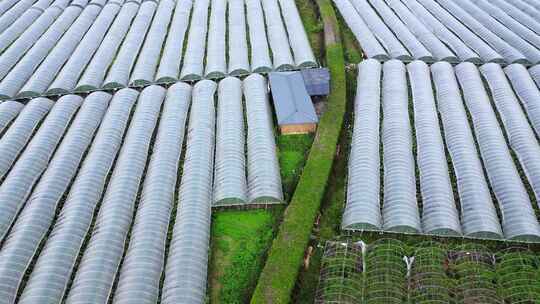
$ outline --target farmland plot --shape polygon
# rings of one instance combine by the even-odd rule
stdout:
[[[406,65],[394,59],[382,64],[374,60],[367,60],[359,64],[358,84],[354,110],[354,124],[348,174],[347,202],[343,216],[342,228],[348,230],[375,230],[532,241],[540,241],[540,228],[535,211],[538,207],[540,149],[536,124],[539,90],[525,67],[520,64],[512,64],[503,69],[499,64],[490,63],[477,67],[471,63],[462,63],[454,67],[444,61],[429,65],[421,61],[414,61]]]
[[[507,64],[515,63],[530,64],[540,63],[540,26],[538,5],[533,6],[521,1],[450,0],[332,0],[354,34],[367,57],[384,60],[395,59],[410,61],[416,59],[430,62],[435,61],[487,63],[492,62]]]
[[[55,101],[43,97],[32,99],[25,105],[15,101],[0,102],[0,117],[5,130],[0,140],[3,174],[0,190],[0,303],[32,303],[48,301],[107,303],[154,303],[159,299],[164,303],[194,302],[203,303],[206,297],[207,275],[212,207],[282,203],[283,196],[266,80],[264,76],[254,74],[242,80],[230,76],[218,83],[204,79],[193,86],[179,81],[168,89],[153,84],[140,91],[126,87],[112,95],[105,92],[93,92],[85,98],[68,94]]]
[[[407,244],[395,239],[380,239],[369,243],[345,241],[326,242],[322,263],[321,273],[315,303],[419,303],[423,304],[434,303],[534,303],[540,299],[538,280],[538,257],[526,247],[512,246],[496,250],[477,244],[468,242],[461,244],[448,244],[433,241]]]
[[[180,80],[194,81],[206,78],[215,79],[231,76],[247,75],[253,72],[264,72],[310,68],[318,65],[310,45],[294,0],[226,0],[132,1],[55,1],[50,4],[43,0],[36,2],[25,0],[6,8],[0,19],[0,95],[1,99],[23,98],[107,89],[149,85],[156,83],[172,83]]]

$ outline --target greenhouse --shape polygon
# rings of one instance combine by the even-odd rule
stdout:
[[[538,10],[523,2],[524,12],[517,7],[522,0],[516,1],[496,0],[498,1],[443,0],[333,0],[336,6],[358,41],[368,58],[409,60],[416,59],[430,62],[436,61],[488,63],[486,62],[535,64],[540,63],[540,24],[534,14],[538,17]]]
[[[540,304],[540,2],[536,0],[0,0],[0,304],[141,304],[270,303],[365,304]]]
[[[114,282],[119,280],[113,302],[126,303],[145,298],[152,302],[158,297],[161,272],[165,263],[165,246],[179,166],[184,167],[180,187],[180,206],[176,211],[176,222],[168,258],[173,260],[166,269],[167,279],[163,288],[163,302],[178,303],[178,294],[201,299],[205,297],[207,254],[213,189],[218,205],[282,202],[281,184],[275,152],[272,122],[269,118],[269,103],[265,78],[255,74],[242,81],[236,78],[228,78],[217,84],[206,79],[193,86],[179,82],[168,89],[158,86],[149,86],[140,92],[126,87],[113,95],[103,92],[95,92],[84,98],[74,95],[65,95],[55,102],[45,98],[32,99],[26,106],[12,101],[2,103],[1,115],[10,126],[0,141],[3,158],[2,164],[6,167],[0,191],[2,205],[0,233],[3,243],[0,253],[0,294],[11,303],[21,291],[20,303],[34,303],[44,298],[61,300],[64,296],[69,303],[106,301]],[[247,135],[233,127],[244,123],[242,104],[244,97],[250,109],[247,121]],[[217,111],[217,133],[208,127],[208,117],[215,117],[214,103],[217,98],[219,105]],[[33,270],[23,290],[21,284],[29,263],[35,259]],[[83,253],[81,243],[92,225],[93,230]],[[243,142],[247,142],[248,157],[238,164],[237,158],[243,159]],[[187,151],[181,162],[180,155],[185,132]],[[51,234],[38,257],[36,252],[50,230]],[[213,138],[217,134],[221,137],[217,142],[215,170]],[[177,291],[178,286],[185,286],[196,294]],[[75,270],[74,264],[80,252],[82,259]],[[129,233],[130,247],[123,248]],[[199,276],[197,286],[193,287],[195,275]],[[216,173],[215,184],[211,182],[214,169]],[[66,294],[67,283],[73,286]],[[137,205],[139,189],[143,189]],[[139,263],[150,258],[149,263]]]
[[[495,303],[533,303],[539,300],[540,294],[538,288],[538,257],[525,247],[515,247],[494,251],[482,246],[470,244],[455,245],[449,247],[439,242],[423,242],[409,247],[397,239],[382,239],[373,243],[355,242],[328,242],[325,246],[320,280],[318,284],[316,303]]]
[[[465,62],[453,67],[448,63],[439,62],[429,66],[420,60],[407,64],[394,60],[381,64],[374,60],[366,60],[359,65],[358,86],[355,107],[355,122],[349,164],[347,203],[344,213],[342,227],[346,229],[377,229],[417,233],[462,235],[473,237],[539,240],[540,228],[533,205],[535,197],[530,198],[524,184],[529,185],[537,193],[537,182],[536,157],[540,156],[540,152],[534,129],[528,121],[535,121],[534,110],[523,112],[522,108],[529,109],[528,104],[535,103],[534,94],[524,94],[521,83],[529,84],[530,91],[538,93],[538,89],[531,90],[532,78],[521,64],[513,64],[503,70],[498,64],[490,63],[477,68],[474,64]],[[518,88],[514,89],[506,74],[514,75],[517,70],[522,71]],[[379,183],[379,162],[369,159],[379,159],[380,145],[382,148],[383,184]],[[457,183],[460,211],[457,204],[451,185]],[[411,89],[413,112],[409,113],[409,85]],[[420,196],[417,195],[416,178],[419,179]],[[451,166],[447,165],[446,150],[451,160]],[[382,200],[378,189],[384,189]],[[419,173],[417,177],[414,170],[417,164]],[[416,150],[416,158],[411,154]]]
[[[191,81],[207,78],[213,79],[274,70],[292,70],[314,67],[318,65],[310,45],[294,0],[248,0],[245,7],[238,1],[210,0],[152,1],[72,1],[39,1],[35,4],[30,0],[19,2],[0,17],[0,65],[0,95],[3,99],[36,97],[42,95],[55,95],[132,86],[145,86],[155,83],[168,83],[183,80]],[[185,44],[185,52],[179,47]]]

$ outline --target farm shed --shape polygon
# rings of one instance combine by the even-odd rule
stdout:
[[[301,72],[278,72],[276,73],[271,73],[269,77],[271,90],[278,123],[281,133],[286,134],[297,134],[315,132],[318,119],[314,107],[306,89]]]
[[[329,94],[330,90],[330,74],[328,68],[315,68],[311,69],[307,69],[301,70],[301,72],[304,82],[307,91],[310,96],[325,96]]]

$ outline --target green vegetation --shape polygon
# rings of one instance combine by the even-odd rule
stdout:
[[[499,296],[507,303],[537,303],[540,299],[540,273],[537,267],[539,263],[538,257],[532,252],[527,250],[520,250],[516,248],[511,248],[497,254],[496,272],[498,291]]]
[[[290,203],[285,212],[284,217],[277,236],[272,245],[267,262],[264,268],[251,301],[253,303],[285,303],[289,302],[301,265],[305,250],[308,245],[313,226],[327,187],[327,181],[331,172],[338,141],[341,132],[345,110],[346,98],[346,85],[343,55],[343,48],[339,39],[339,32],[335,15],[330,0],[317,0],[319,6],[325,29],[326,63],[330,70],[332,78],[331,93],[328,99],[328,108],[322,117],[303,173]]]
[[[316,299],[315,303],[362,303],[363,297],[364,274],[362,256],[362,245],[358,244],[348,244],[345,246],[339,242],[330,242],[325,246],[324,253],[324,258],[322,261],[322,267],[325,273],[321,273],[320,283],[320,287],[317,291]],[[314,303],[313,299],[312,301],[304,301],[301,303]]]
[[[418,243],[418,248],[414,253],[414,261],[412,265],[411,274],[409,282],[410,298],[412,303],[426,304],[433,303],[451,303],[451,298],[452,280],[446,276],[445,262],[447,257],[447,251],[444,245],[433,242]]]
[[[277,140],[279,152],[279,159],[283,189],[285,201],[289,201],[293,193],[302,172],[307,154],[313,141],[313,135],[303,135],[280,135]]]
[[[356,69],[346,69],[347,96],[346,113],[344,120],[344,126],[340,136],[340,140],[332,174],[328,181],[326,194],[321,207],[319,224],[314,231],[314,240],[312,241],[314,250],[310,260],[310,264],[308,269],[303,269],[298,278],[293,296],[293,302],[298,303],[313,303],[316,295],[316,291],[319,281],[319,275],[321,267],[323,252],[322,246],[329,240],[333,239],[340,234],[340,229],[342,213],[346,197],[345,189],[347,168],[347,161],[349,149],[350,137],[352,133],[352,127],[350,122],[352,118],[352,111],[356,90]],[[362,58],[361,52],[353,35],[347,27],[342,25],[342,18],[339,16],[338,21],[340,25],[341,33],[341,39],[345,48],[345,61],[349,63],[359,62]]]
[[[210,291],[209,295],[212,303],[248,303],[255,286],[256,282],[264,264],[265,258],[278,223],[284,210],[284,206],[273,206],[267,210],[218,211],[213,214],[211,258],[209,277]],[[280,135],[277,139],[279,157],[285,200],[289,201],[302,172],[307,154],[313,141],[313,135]]]
[[[315,56],[319,62],[324,55],[323,50],[324,52],[323,24],[318,17],[316,4],[311,0],[297,0],[296,3],[298,9],[305,29]]]
[[[540,261],[534,252],[524,246],[516,247],[512,244],[503,250],[493,251],[475,241],[468,240],[460,244],[447,245],[443,242],[435,241],[405,243],[395,239],[383,238],[368,244],[363,253],[360,244],[349,239],[326,243],[322,260],[321,284],[317,290],[316,302],[338,300],[350,303],[399,303],[424,304],[447,303],[540,303]]]
[[[210,263],[210,295],[211,303],[244,303],[248,302],[264,262],[265,253],[270,246],[273,235],[273,228],[281,211],[277,210],[265,210],[221,211],[214,213],[212,227],[212,253]]]
[[[374,304],[388,304],[392,303],[399,304],[404,303],[406,298],[406,276],[407,272],[406,265],[403,260],[405,253],[404,245],[399,241],[388,239],[382,239],[370,245],[366,255],[365,283],[364,288],[365,303]]]
[[[358,64],[363,58],[362,51],[354,35],[351,30],[346,24],[341,15],[337,14],[337,18],[340,29],[341,34],[341,38],[343,42],[345,59],[347,63]]]

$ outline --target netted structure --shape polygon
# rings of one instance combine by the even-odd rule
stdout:
[[[406,290],[407,286],[407,259],[403,245],[400,241],[389,239],[382,239],[367,246],[362,242],[327,242],[323,258],[319,283],[315,303],[368,303],[373,304],[404,303],[407,298]]]
[[[444,245],[433,242],[420,243],[418,248],[414,253],[414,258],[411,269],[408,287],[410,291],[410,302],[420,304],[451,303],[451,297],[452,281],[447,277],[446,272],[448,269],[447,251]]]
[[[364,292],[364,303],[371,304],[392,304],[390,303],[400,304],[404,302],[406,298],[406,285],[407,265],[404,260],[405,252],[403,245],[400,241],[389,239],[381,239],[374,243],[369,245],[366,255],[366,260]]]
[[[364,277],[363,270],[363,243],[333,242],[327,242],[324,252],[324,257],[321,268],[321,272],[319,286],[316,297],[315,303],[359,303],[362,299],[362,285]]]
[[[455,302],[459,303],[503,303],[497,295],[496,288],[494,281],[495,276],[494,257],[487,248],[476,244],[468,244],[457,247],[449,252],[449,265],[451,273],[457,283],[454,289]]]
[[[540,272],[538,271],[539,259],[533,252],[519,248],[510,248],[496,253],[496,263],[497,287],[499,295],[504,302],[517,304],[522,303],[537,303],[540,298]]]
[[[458,245],[451,245],[433,241],[407,243],[392,239],[380,239],[370,244],[355,240],[343,240],[326,243],[322,263],[319,284],[314,303],[367,303],[386,304],[390,303],[431,304],[478,304],[510,304],[540,303],[540,259],[529,248],[505,246],[498,251],[473,242],[468,242]]]

